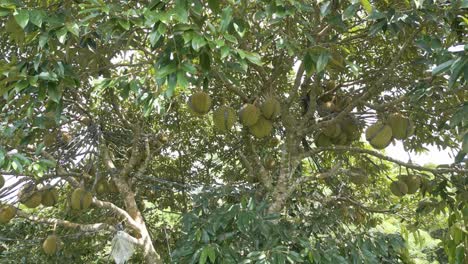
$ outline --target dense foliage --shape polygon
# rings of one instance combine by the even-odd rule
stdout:
[[[21,260],[25,263],[103,263],[111,260],[122,241],[129,241],[137,247],[130,260],[136,263],[412,263],[416,257],[408,246],[410,234],[420,242],[424,229],[440,240],[437,254],[425,252],[425,260],[465,264],[468,258],[468,172],[466,161],[468,150],[468,42],[468,0],[397,0],[247,1],[243,0],[85,1],[28,1],[0,0],[0,167],[7,184],[0,191],[0,261]],[[422,152],[430,145],[455,152],[453,164],[427,165],[388,157],[383,149],[393,142],[402,142],[406,151]],[[400,230],[385,233],[382,227],[397,218]],[[61,241],[44,246],[47,235],[55,234]]]

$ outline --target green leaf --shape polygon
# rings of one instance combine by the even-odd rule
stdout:
[[[126,19],[120,19],[119,18],[118,23],[123,29],[128,30],[130,29],[130,21]]]
[[[342,15],[342,19],[345,20],[350,18],[354,16],[359,8],[359,5],[357,4],[351,4],[345,9]]]
[[[356,77],[357,75],[358,77],[360,70],[359,66],[352,62],[348,61],[346,61],[346,63],[349,67],[349,68],[353,73]]]
[[[151,46],[154,46],[160,38],[162,36],[157,30],[153,30],[149,35],[149,38]]]
[[[209,7],[215,14],[220,12],[220,1],[218,0],[208,0],[208,5]]]
[[[192,40],[192,47],[195,51],[199,51],[202,47],[206,45],[207,43],[204,37],[197,34],[197,36],[196,34]]]
[[[78,24],[77,24],[73,22],[67,22],[65,25],[68,31],[69,32],[78,37],[80,32],[80,30]]]
[[[209,71],[211,68],[211,58],[209,53],[207,52],[202,52],[200,55],[200,64],[203,70],[205,71]]]
[[[223,46],[223,48],[222,46],[220,50],[221,54],[221,59],[223,59],[227,57],[230,53],[230,48],[227,46]]]
[[[66,27],[62,27],[62,28],[56,31],[55,33],[59,42],[62,44],[64,44],[66,40],[67,32],[68,34],[68,29]]]
[[[455,61],[451,66],[451,74],[449,79],[448,86],[449,88],[453,88],[457,80],[460,76],[464,67],[468,67],[468,57],[467,57],[463,59],[463,57],[461,57]]]
[[[5,154],[4,150],[0,148],[0,167],[4,165],[5,159]]]
[[[221,16],[220,31],[220,32],[224,32],[227,31],[232,19],[232,13],[233,11],[231,7],[229,6],[225,8],[224,8]]]
[[[61,98],[61,89],[56,85],[49,85],[48,90],[48,95],[51,100],[57,103],[59,103]]]
[[[372,11],[372,6],[369,1],[370,0],[360,0],[361,4],[368,14],[370,14]]]
[[[215,263],[216,259],[216,255],[215,250],[212,246],[208,246],[207,249],[207,251],[208,257],[211,263]]]
[[[433,76],[445,72],[450,69],[451,65],[454,63],[455,59],[453,59],[448,61],[447,61],[439,65],[432,70],[432,74]]]
[[[316,65],[317,72],[319,72],[323,71],[326,67],[330,58],[330,54],[326,51],[323,51],[319,56],[317,60]]]
[[[29,21],[29,12],[28,10],[20,9],[22,10],[18,10],[14,16],[15,19],[17,23],[20,27],[24,29],[25,28]]]
[[[207,252],[208,247],[205,247],[202,251],[200,255],[199,262],[199,264],[205,264],[207,260],[208,256],[208,250]]]
[[[48,34],[41,34],[39,38],[39,47],[42,48],[47,44],[49,38]]]
[[[186,75],[184,71],[179,71],[181,70],[177,71],[177,82],[181,87],[186,88],[188,87],[189,83],[187,79]]]
[[[177,69],[176,63],[175,62],[171,62],[171,63],[162,67],[158,70],[157,70],[156,74],[156,78],[163,78],[170,74],[175,72]]]
[[[320,7],[320,16],[323,17],[327,16],[330,13],[331,9],[331,1],[327,1],[323,3]]]
[[[39,27],[41,27],[43,21],[43,17],[45,16],[44,12],[40,10],[31,10],[29,16],[30,14],[30,22],[35,25]]]
[[[256,53],[245,51],[238,49],[237,52],[242,59],[244,59],[244,58],[257,65],[261,66],[262,64],[260,55],[259,55]]]
[[[462,150],[463,152],[468,154],[468,132],[466,133],[465,134],[463,138],[462,145]]]
[[[188,20],[188,10],[187,1],[185,0],[176,0],[175,3],[175,10],[180,22],[186,23]]]

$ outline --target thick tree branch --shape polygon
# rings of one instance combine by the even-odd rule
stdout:
[[[429,172],[433,174],[454,173],[468,173],[468,169],[448,168],[440,168],[434,169],[422,166],[412,163],[404,162],[387,156],[379,152],[373,150],[354,147],[342,146],[334,146],[330,147],[324,147],[316,148],[312,150],[301,155],[303,158],[316,155],[324,151],[340,151],[367,154],[378,158],[384,160],[403,166],[409,168],[420,171],[424,171]]]

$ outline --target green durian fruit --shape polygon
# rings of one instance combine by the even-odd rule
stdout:
[[[381,122],[378,122],[368,127],[365,134],[366,134],[366,138],[373,147],[377,149],[383,149],[389,145],[392,139],[392,131],[391,127]]]
[[[226,106],[222,106],[213,112],[213,122],[215,127],[218,131],[225,132],[231,129],[234,124],[236,120],[236,116],[235,111],[233,108]]]

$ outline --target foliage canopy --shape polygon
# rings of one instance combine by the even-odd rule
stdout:
[[[23,261],[39,262],[64,260],[68,263],[100,263],[108,260],[113,235],[120,230],[138,247],[133,261],[149,263],[392,263],[413,261],[406,245],[408,232],[434,231],[430,224],[443,222],[442,248],[449,263],[464,263],[468,258],[468,182],[466,160],[468,149],[468,57],[467,53],[468,1],[412,0],[248,1],[242,0],[84,1],[26,1],[0,0],[0,101],[0,166],[7,183],[0,191],[1,259],[14,259],[34,253]],[[454,163],[428,166],[386,156],[384,148],[399,140],[406,151],[423,152],[429,144],[455,151]],[[55,233],[64,244],[50,257],[41,251],[42,240]],[[374,228],[390,217],[401,221],[402,231],[389,235]],[[36,205],[35,194],[44,205]],[[12,207],[16,217],[10,220]]]

